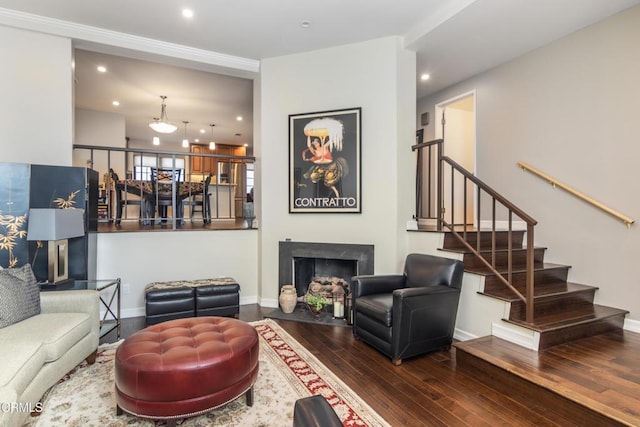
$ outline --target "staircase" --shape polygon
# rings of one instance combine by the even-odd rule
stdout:
[[[478,294],[504,302],[504,310],[499,315],[496,311],[487,312],[487,317],[492,319],[491,334],[534,350],[541,350],[570,341],[611,331],[622,329],[627,311],[593,304],[596,287],[567,282],[569,266],[544,262],[546,247],[535,247],[534,231],[537,221],[520,208],[451,158],[443,155],[444,139],[422,142],[418,133],[417,142],[411,149],[417,152],[416,183],[416,209],[415,218],[432,220],[436,231],[445,234],[441,250],[453,252],[452,256],[464,260],[466,274],[480,277]],[[474,308],[485,309],[485,301],[473,300]],[[474,229],[473,224],[490,224],[490,230]],[[469,203],[474,203],[475,218],[469,218]],[[515,229],[516,222],[524,225],[527,231]],[[498,229],[497,224],[504,224],[505,232]],[[501,305],[490,303],[491,309]],[[628,226],[634,221],[626,219]],[[501,315],[503,321],[496,321]]]
[[[534,247],[534,315],[532,324],[526,321],[525,305],[484,263],[450,232],[445,232],[442,250],[459,254],[465,265],[465,272],[483,277],[480,294],[501,300],[508,304],[508,317],[502,319],[514,328],[523,328],[531,333],[533,337],[532,349],[541,350],[570,341],[611,331],[622,329],[627,311],[599,305],[593,303],[597,287],[567,282],[569,266],[543,262],[546,248],[542,247]],[[526,291],[526,249],[523,245],[525,231],[512,231],[509,245],[509,231],[478,231],[464,233],[466,241],[474,248],[480,248],[479,253],[487,260],[492,261],[492,252],[496,255],[492,263],[497,271],[506,277],[509,259],[508,248],[511,246],[512,274],[511,283],[523,295]],[[495,239],[495,251],[492,251],[492,239]]]

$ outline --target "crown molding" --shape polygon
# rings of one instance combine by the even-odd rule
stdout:
[[[0,7],[0,24],[11,27],[33,31],[72,39],[76,47],[86,47],[90,49],[95,44],[142,52],[153,55],[157,55],[180,59],[227,69],[255,73],[259,73],[260,61],[186,46],[99,28],[17,11]]]

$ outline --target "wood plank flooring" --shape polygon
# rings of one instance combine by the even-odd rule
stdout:
[[[571,413],[573,421],[580,425],[640,425],[640,374],[638,370],[640,363],[640,334],[624,331],[616,331],[602,334],[551,347],[540,353],[528,350],[495,337],[487,337],[456,344],[458,369],[466,370],[469,366],[487,378],[491,378],[493,386],[499,390],[512,390],[533,400],[552,402],[555,407],[567,405],[566,412]],[[509,373],[513,378],[503,380],[503,375],[489,364]],[[516,391],[513,387],[513,383],[520,384]],[[468,360],[469,356],[478,360]]]
[[[140,224],[138,220],[122,220],[121,224],[117,225],[113,222],[99,222],[97,230],[100,233],[146,232],[163,232],[179,230],[180,231],[203,231],[226,230],[248,230],[247,220],[238,217],[234,220],[213,220],[206,224],[202,222],[201,218],[197,217],[192,223],[189,219],[186,219],[184,224],[179,226],[174,230],[171,218],[164,224],[160,223],[146,226]]]
[[[506,391],[497,387],[477,370],[457,367],[456,348],[406,360],[395,368],[388,359],[372,348],[354,338],[349,328],[277,320],[280,325],[366,401],[376,411],[393,426],[567,426],[584,425],[579,412],[568,412],[544,400],[527,395],[528,388],[519,388],[520,380],[511,383]],[[534,356],[533,352],[517,346],[513,349],[504,346],[504,342],[493,342],[496,338],[481,343],[482,351],[493,355],[496,359],[516,364],[523,375],[538,375],[550,382],[558,382],[569,395],[584,395],[596,405],[609,406],[629,417],[618,424],[640,425],[640,374],[638,370],[640,354],[640,335],[624,332],[585,339],[549,349]],[[264,311],[256,305],[241,306],[240,319],[250,321],[262,319]],[[144,326],[144,318],[123,319],[123,338]],[[107,341],[116,337],[106,337]]]

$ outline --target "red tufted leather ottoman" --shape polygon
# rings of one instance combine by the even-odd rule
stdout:
[[[253,405],[253,388],[258,372],[258,334],[252,326],[239,320],[220,317],[200,317],[173,320],[150,326],[133,334],[117,348],[115,360],[115,384],[118,416],[124,411],[143,418],[167,420],[174,425],[176,420],[201,414],[232,401],[245,393],[248,407]]]

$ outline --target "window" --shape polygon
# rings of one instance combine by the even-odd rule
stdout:
[[[252,195],[250,196],[254,196],[252,191],[254,186],[254,176],[253,163],[252,163],[245,165],[247,166],[246,175],[246,193]]]
[[[164,157],[137,155],[133,155],[133,180],[152,180],[152,169],[158,168],[162,170],[168,171],[176,169],[179,182],[180,181],[185,181],[185,176],[184,172],[185,164],[185,158],[175,158],[175,165],[173,157]]]

